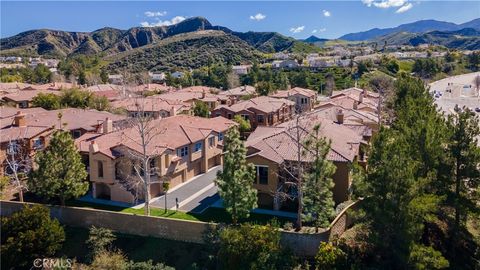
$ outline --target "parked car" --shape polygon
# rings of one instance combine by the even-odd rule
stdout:
[[[475,110],[477,113],[480,113],[480,107],[476,107]]]

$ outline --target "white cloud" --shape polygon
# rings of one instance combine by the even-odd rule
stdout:
[[[261,13],[257,13],[256,15],[252,15],[249,17],[251,21],[252,20],[259,21],[265,19],[266,17],[267,16]]]
[[[404,5],[397,10],[396,13],[403,13],[411,9],[414,6],[410,3],[408,3]]]
[[[323,15],[323,16],[328,17],[332,16],[331,15],[331,13],[329,11],[325,10],[322,11]]]
[[[312,32],[313,34],[319,32],[325,32],[326,30],[326,28],[322,28],[318,29],[314,29]]]
[[[299,27],[294,27],[290,28],[290,30],[289,31],[293,33],[298,33],[302,32],[305,28],[305,26],[297,26]]]
[[[413,8],[413,4],[408,2],[410,1],[408,0],[362,0],[362,3],[369,7],[373,6],[379,8],[386,9],[393,8],[397,8],[396,13],[402,13],[407,11]]]
[[[146,17],[157,17],[164,16],[168,13],[165,11],[147,11],[144,13]]]
[[[163,20],[158,20],[155,22],[148,22],[144,21],[139,24],[143,27],[151,27],[164,26],[168,26],[176,24],[181,22],[186,19],[185,17],[181,16],[175,16],[171,20],[167,20],[161,21]]]

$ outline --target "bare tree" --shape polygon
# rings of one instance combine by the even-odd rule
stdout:
[[[477,92],[477,96],[479,96],[480,98],[480,75],[478,75],[476,76],[474,81]]]
[[[127,122],[128,128],[133,132],[124,132],[123,135],[132,147],[126,147],[119,149],[123,156],[119,163],[126,162],[118,165],[122,168],[128,167],[133,169],[134,174],[128,172],[123,174],[122,183],[127,190],[134,191],[136,199],[143,196],[145,203],[145,215],[150,215],[150,198],[151,200],[150,188],[153,183],[160,183],[160,179],[151,179],[158,173],[158,168],[156,165],[155,160],[161,153],[162,146],[155,145],[155,138],[162,134],[165,130],[155,124],[159,123],[154,120],[153,116],[146,112],[142,99],[138,99],[136,104],[137,108],[137,113],[135,117],[130,118]],[[169,181],[165,176],[162,181]]]
[[[10,138],[7,146],[6,157],[4,165],[5,165],[4,170],[5,174],[18,192],[19,196],[19,199],[22,203],[24,200],[23,192],[28,190],[26,182],[28,174],[32,169],[33,161],[27,147],[28,141],[24,139],[21,139],[26,136],[19,136],[14,139]],[[25,128],[25,132],[27,131]]]

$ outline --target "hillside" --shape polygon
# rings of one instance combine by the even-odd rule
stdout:
[[[402,32],[417,33],[422,33],[434,31],[454,31],[459,30],[465,28],[472,28],[480,30],[480,19],[476,19],[462,24],[455,24],[455,23],[432,20],[423,20],[405,24],[400,25],[396,27],[383,29],[375,28],[365,31],[356,33],[352,33],[344,35],[339,38],[340,39],[351,41],[358,41],[369,40],[377,38],[386,35],[394,33]]]
[[[472,28],[466,28],[461,30],[451,31],[433,31],[419,34],[415,33],[401,32],[389,34],[378,38],[373,41],[379,44],[384,44],[385,42],[389,45],[409,45],[416,46],[422,44],[430,44],[441,45],[450,48],[469,50],[476,50],[480,49],[480,31]]]
[[[107,69],[118,71],[127,69],[133,72],[138,72],[148,70],[152,71],[175,70],[177,69],[196,68],[206,65],[212,61],[221,61],[234,64],[249,62],[255,58],[260,57],[258,52],[254,48],[244,41],[235,36],[226,33],[222,31],[210,30],[205,30],[176,35],[152,44],[109,56],[105,59],[111,62]]]

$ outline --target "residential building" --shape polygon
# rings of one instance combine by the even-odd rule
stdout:
[[[178,100],[167,100],[160,98],[157,96],[151,96],[144,98],[130,98],[117,101],[111,103],[113,108],[120,108],[124,109],[127,113],[129,117],[136,117],[140,113],[146,116],[154,117],[154,119],[163,118],[180,114],[191,114],[192,105]]]
[[[334,202],[338,204],[349,199],[349,189],[352,182],[350,167],[355,161],[364,159],[361,145],[367,144],[362,137],[351,129],[315,113],[308,113],[297,120],[293,120],[274,127],[259,127],[249,136],[246,143],[247,149],[247,161],[254,164],[256,169],[256,178],[254,186],[258,191],[258,205],[262,208],[290,211],[296,211],[298,204],[296,188],[288,183],[296,182],[295,173],[298,160],[298,150],[300,147],[300,161],[303,166],[313,161],[313,154],[310,149],[305,148],[303,142],[316,124],[320,124],[320,136],[324,137],[331,142],[330,150],[327,157],[337,168],[332,178],[334,183],[333,192]],[[288,195],[288,199],[281,195]]]
[[[111,74],[113,75],[108,75],[108,82],[112,84],[119,85],[123,84],[123,76],[120,74]]]
[[[252,66],[253,65],[235,65],[237,66],[232,66],[232,70],[235,74],[240,75],[244,75],[248,74],[249,71]]]
[[[297,87],[291,89],[285,90],[280,90],[275,93],[270,95],[270,97],[287,99],[295,102],[295,112],[300,113],[313,110],[315,104],[317,99],[317,92],[313,90]]]
[[[28,108],[32,106],[32,101],[34,97],[41,93],[42,94],[49,94],[60,95],[61,93],[60,91],[52,90],[21,90],[14,93],[7,94],[2,97],[3,101],[11,104],[18,108]]]
[[[272,62],[272,68],[280,69],[283,68],[288,69],[297,68],[300,66],[296,60],[290,59],[286,59],[288,60],[276,60]]]
[[[162,82],[164,81],[166,77],[165,73],[161,72],[149,72],[150,80],[151,78],[152,82]]]
[[[171,73],[171,75],[173,78],[177,78],[178,79],[183,77],[184,75],[184,73],[179,71],[178,71]]]
[[[380,98],[379,94],[374,92],[354,87],[338,91],[334,91],[327,102],[327,103],[331,102],[338,105],[348,109],[352,109],[362,111],[369,112],[373,114],[378,115],[379,100]],[[318,107],[324,106],[325,102],[321,102]]]
[[[178,115],[162,119],[152,120],[153,131],[157,135],[152,137],[146,149],[148,155],[151,160],[150,167],[155,169],[150,171],[152,184],[149,191],[152,196],[157,196],[163,193],[162,182],[169,182],[171,188],[183,183],[215,166],[222,164],[223,137],[230,127],[237,124],[232,121],[221,117],[213,118],[205,118],[182,115]],[[102,198],[116,201],[132,203],[137,199],[143,200],[145,192],[142,185],[131,185],[140,180],[133,167],[139,160],[135,158],[142,149],[138,142],[139,135],[138,130],[133,127],[111,132],[109,121],[104,121],[106,127],[101,134],[86,134],[77,140],[77,145],[81,151],[89,154],[89,172],[92,185],[92,193],[95,198]]]
[[[258,126],[271,126],[290,120],[294,112],[295,103],[289,100],[269,97],[265,96],[262,96],[239,102],[230,106],[225,105],[221,105],[215,108],[212,112],[212,116],[222,116],[228,119],[233,119],[235,115],[239,115],[250,122],[252,129],[254,129]]]
[[[228,97],[232,102],[233,103],[249,98],[256,97],[257,93],[255,87],[248,85],[243,85],[245,86],[241,86],[237,87],[224,91],[219,92],[218,95]]]

